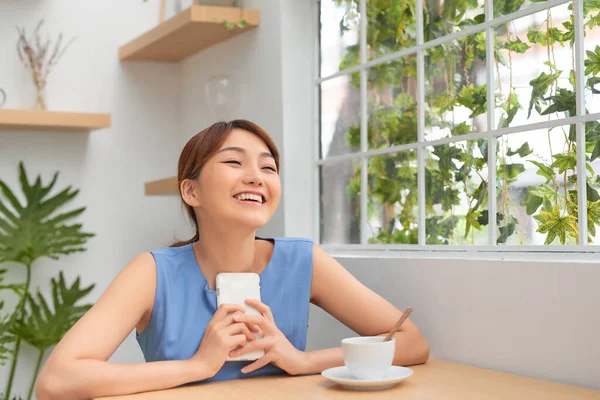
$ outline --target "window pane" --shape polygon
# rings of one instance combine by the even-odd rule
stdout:
[[[369,89],[368,109],[369,115],[368,126],[369,148],[372,149],[388,147],[416,142],[418,137],[417,130],[417,102],[416,55],[371,67],[368,72]],[[360,135],[357,131],[352,137],[352,146],[360,147]]]
[[[487,166],[487,140],[483,139],[476,141],[460,142],[425,148],[426,231],[426,244],[488,244],[487,201],[488,197]]]
[[[321,196],[320,200],[321,220],[320,226],[321,232],[321,243],[326,244],[360,244],[360,177],[361,163],[359,159],[320,166],[320,190]]]
[[[590,166],[587,170],[587,221],[589,242],[596,245],[600,244],[600,152],[600,124],[597,120],[586,124],[586,157]]]
[[[570,80],[574,66],[574,53],[567,30],[563,24],[570,24],[571,13],[568,3],[560,6],[513,21],[497,28],[495,60],[497,69],[496,100],[496,119],[498,128],[502,128],[558,119],[575,115],[576,111],[574,80]]]
[[[359,63],[359,26],[360,16],[358,12],[358,0],[321,0],[320,17],[320,53],[321,57],[320,70],[320,76],[325,77],[335,73],[342,69],[348,68]]]
[[[584,47],[586,51],[585,60],[585,68],[584,72],[587,78],[586,91],[586,109],[588,113],[596,113],[600,112],[600,4],[592,0],[584,0],[585,30],[585,34]]]
[[[529,245],[560,244],[577,244],[577,212],[575,134],[575,125],[509,135],[497,139],[497,222],[499,229],[497,233],[497,244],[525,244]]]
[[[416,46],[416,31],[415,0],[369,0],[366,5],[368,21],[367,24],[367,37],[368,59],[375,59],[387,54],[393,53],[412,46]]]
[[[494,16],[495,17],[502,15],[506,15],[528,7],[533,4],[538,3],[544,2],[547,0],[493,0]]]
[[[412,150],[372,157],[368,164],[368,175],[369,197],[368,201],[369,243],[398,244],[418,244],[418,238],[417,163],[417,152]]]
[[[424,3],[424,40],[429,41],[461,30],[467,27],[479,24],[485,22],[484,5],[484,0],[460,1],[448,1],[426,0]]]
[[[359,87],[360,81],[358,73],[351,76],[343,76],[322,82],[321,86],[320,141],[321,145],[320,154],[321,158],[338,155],[360,150],[360,92]]]
[[[430,141],[450,136],[457,136],[474,132],[479,132],[487,130],[487,101],[485,31],[475,35],[466,37],[438,46],[426,50],[425,59],[425,100],[426,104],[425,115],[425,138]]]

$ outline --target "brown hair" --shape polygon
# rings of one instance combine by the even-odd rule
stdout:
[[[204,165],[213,155],[217,153],[228,136],[233,129],[241,129],[254,134],[264,141],[274,158],[278,174],[280,169],[279,160],[279,153],[275,144],[271,138],[262,128],[250,121],[238,119],[227,122],[217,122],[193,136],[185,145],[179,157],[177,179],[180,196],[189,216],[195,227],[196,233],[192,239],[174,243],[170,247],[180,247],[194,242],[199,239],[199,231],[198,222],[193,208],[185,203],[181,194],[181,182],[185,179],[196,179],[199,175],[201,170]]]

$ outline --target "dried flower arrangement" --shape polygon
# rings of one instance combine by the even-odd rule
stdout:
[[[19,35],[17,43],[17,51],[20,59],[26,68],[31,70],[33,81],[37,91],[36,101],[34,108],[46,109],[45,93],[45,89],[49,73],[58,62],[66,50],[75,38],[73,38],[63,46],[63,36],[62,31],[59,35],[52,50],[52,42],[48,37],[43,41],[40,34],[41,27],[44,21],[42,19],[37,25],[32,39],[27,38],[24,28],[17,28]]]

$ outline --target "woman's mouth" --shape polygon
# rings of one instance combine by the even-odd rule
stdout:
[[[243,203],[254,205],[261,205],[265,203],[266,202],[266,198],[260,194],[254,193],[243,192],[232,197],[236,200]]]

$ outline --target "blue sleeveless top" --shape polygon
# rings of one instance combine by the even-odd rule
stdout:
[[[136,334],[136,338],[145,358],[146,362],[170,360],[185,360],[191,358],[197,351],[204,334],[205,329],[217,309],[216,291],[211,290],[197,263],[192,244],[152,251],[156,263],[157,273],[157,283],[154,303],[149,324],[141,334]],[[307,239],[275,238],[272,256],[265,270],[259,275],[261,284],[261,301],[270,307],[277,327],[297,349],[304,351],[306,346],[311,283],[312,283],[312,254],[313,242]],[[216,381],[284,373],[286,372],[270,364],[251,373],[243,374],[240,370],[253,361],[227,361],[216,375],[201,382]]]

